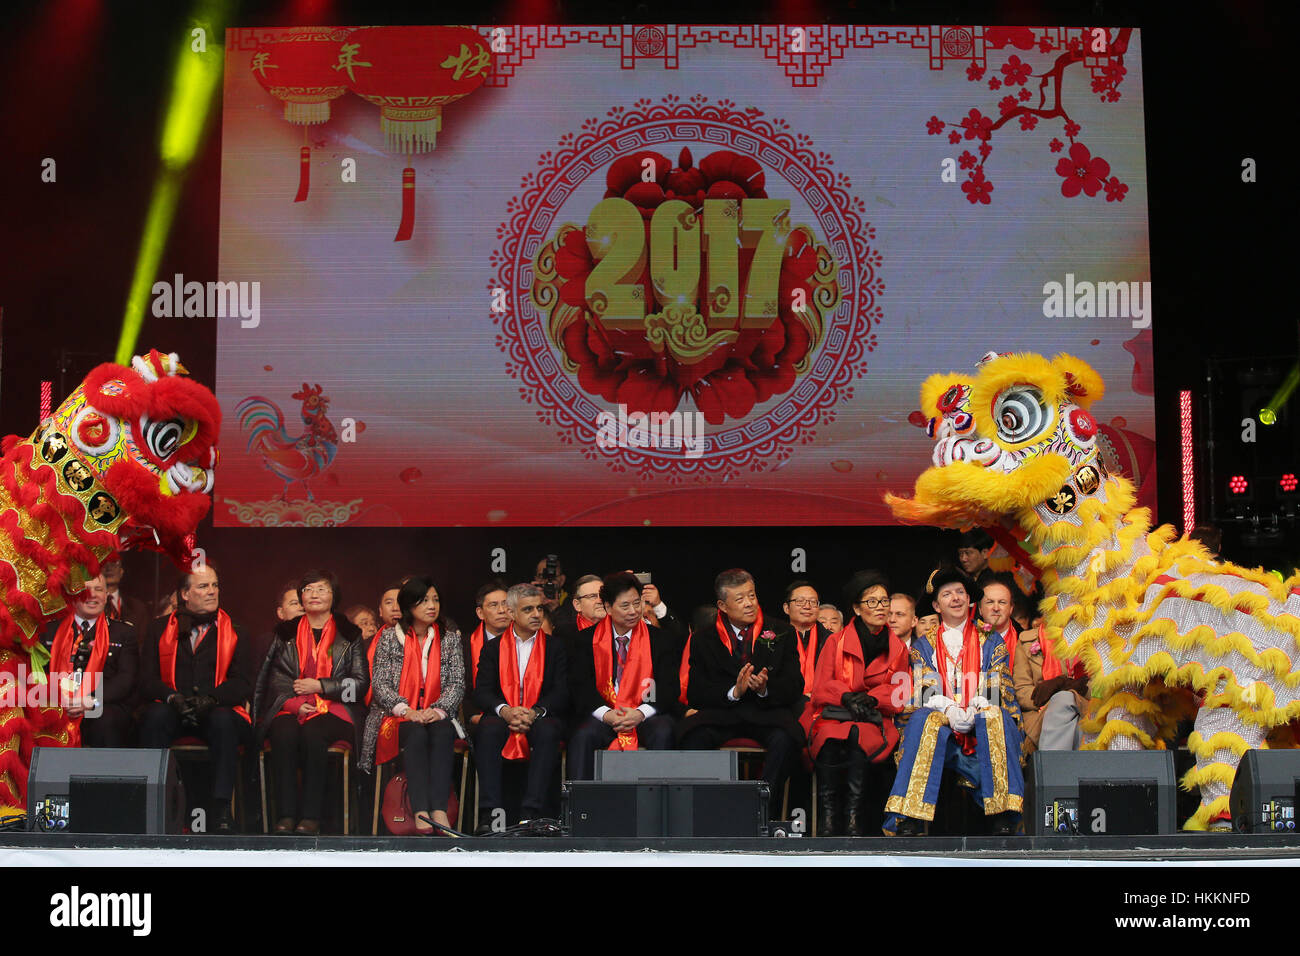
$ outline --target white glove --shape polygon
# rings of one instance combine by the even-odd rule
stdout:
[[[969,709],[975,714],[991,706],[990,702],[984,696],[976,696],[971,700]]]
[[[969,708],[965,709],[959,708],[954,705],[952,712],[948,714],[949,722],[952,729],[958,733],[968,734],[973,730],[975,721],[974,715]]]
[[[946,713],[947,709],[955,705],[955,701],[947,697],[940,694],[935,694],[929,698],[925,705],[927,707],[938,711],[942,713]]]

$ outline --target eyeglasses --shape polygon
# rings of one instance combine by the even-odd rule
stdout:
[[[309,595],[330,594],[332,590],[329,585],[323,583],[310,585],[302,589],[303,596]]]
[[[806,608],[819,606],[819,601],[814,598],[806,598],[804,599],[790,599],[788,603],[792,605]]]
[[[885,598],[869,598],[861,601],[859,605],[869,608],[887,607],[891,600],[887,597]]]
[[[576,595],[577,599],[585,601],[588,600],[599,600],[599,591],[593,592],[586,595]]]

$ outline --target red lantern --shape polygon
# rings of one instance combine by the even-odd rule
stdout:
[[[310,147],[306,144],[307,126],[326,123],[330,117],[330,101],[344,94],[347,89],[346,77],[334,68],[338,60],[338,48],[349,32],[345,29],[325,27],[303,27],[274,40],[261,41],[253,55],[250,66],[259,83],[274,97],[284,102],[284,118],[289,122],[304,127],[304,144],[300,150],[300,182],[294,202],[301,202],[307,198],[310,174]]]
[[[442,123],[442,107],[465,96],[483,84],[493,65],[489,47],[475,30],[465,27],[428,26],[424,27],[363,27],[350,32],[339,51],[335,68],[346,72],[352,91],[380,108],[386,149],[409,156],[434,149]],[[409,165],[403,171],[402,218],[395,241],[410,239],[414,222],[415,170]]]

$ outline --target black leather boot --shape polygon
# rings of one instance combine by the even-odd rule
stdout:
[[[833,748],[828,741],[820,752],[816,766],[818,797],[818,814],[816,836],[823,837],[839,835],[843,804],[843,796],[845,785],[845,770],[839,748]]]
[[[866,755],[859,746],[853,745],[850,750],[848,761],[846,794],[847,810],[847,821],[846,832],[848,836],[862,836],[862,805],[864,797],[868,763]]]

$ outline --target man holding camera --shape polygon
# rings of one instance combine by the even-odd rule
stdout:
[[[233,828],[230,803],[236,781],[239,744],[252,744],[251,722],[245,705],[254,690],[249,679],[248,642],[219,605],[219,585],[216,567],[206,563],[183,575],[178,586],[178,611],[152,622],[143,648],[140,691],[147,703],[141,722],[140,737],[142,747],[165,749],[179,736],[198,736],[209,745],[213,768],[213,806],[216,832],[230,832]]]

